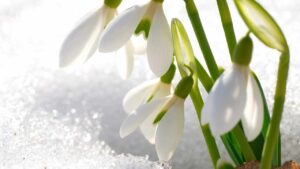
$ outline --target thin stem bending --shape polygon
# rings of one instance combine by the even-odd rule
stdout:
[[[286,90],[287,81],[288,77],[289,63],[289,51],[287,48],[287,51],[282,53],[280,59],[277,77],[276,92],[275,91],[274,103],[273,112],[271,121],[267,134],[267,136],[263,151],[262,160],[261,164],[260,169],[271,169],[271,165],[272,161],[273,153],[275,149],[278,140],[273,138],[278,138],[280,130],[280,124],[282,116],[284,106]]]

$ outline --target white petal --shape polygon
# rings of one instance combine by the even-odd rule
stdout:
[[[124,110],[128,113],[130,113],[136,109],[142,104],[145,103],[146,99],[149,97],[150,93],[157,83],[158,83],[159,79],[154,79],[156,80],[153,80],[145,82],[138,86],[130,90],[125,96],[123,100],[123,104]]]
[[[155,75],[159,77],[165,73],[167,71],[171,64],[173,55],[173,47],[171,34],[167,19],[166,18],[163,11],[162,5],[158,5],[157,8],[156,12],[152,21],[152,24],[150,29],[148,41],[147,45],[147,49],[148,61],[151,69]]]
[[[159,123],[157,128],[155,141],[156,149],[159,159],[159,160],[164,161],[168,161],[172,156],[175,151],[178,144],[183,134],[184,126],[184,101],[180,99],[181,100],[177,100],[167,113],[165,115]]]
[[[249,71],[247,67],[238,66],[234,64],[230,69],[226,70],[219,78],[216,82],[214,86],[206,99],[202,111],[202,124],[209,122],[211,128],[214,135],[216,136],[224,134],[229,131],[237,124],[241,117],[245,107],[246,99],[246,91],[247,79]]]
[[[80,22],[80,23],[67,37],[63,43],[60,52],[60,58],[59,63],[61,67],[69,66],[71,64],[77,64],[85,62],[86,60],[94,54],[97,48],[99,41],[100,35],[103,30],[104,26],[103,19],[103,8],[102,8],[93,12]]]
[[[117,53],[117,54],[119,58],[117,58],[118,70],[122,79],[128,79],[128,78],[131,74],[133,69],[134,61],[134,50],[131,42],[130,41],[124,46],[126,47],[121,48]]]
[[[122,124],[120,128],[120,136],[123,138],[130,134],[131,133],[147,118],[151,113],[155,113],[162,105],[167,98],[163,98],[163,99],[153,101],[149,103],[143,105],[135,112],[129,115]]]
[[[131,39],[134,45],[134,53],[137,55],[144,55],[146,54],[147,44],[147,40],[145,39],[143,35],[138,35],[140,36],[133,36]]]
[[[153,122],[158,114],[159,112],[155,113],[153,113],[148,117],[147,118],[140,126],[141,131],[147,140],[152,144],[156,143],[155,142],[155,133],[157,128],[157,124],[153,124]]]
[[[146,6],[134,6],[123,13],[117,17],[108,25],[101,36],[99,50],[102,52],[111,52],[116,50],[122,47],[130,38],[134,32],[145,12],[146,8]]]
[[[244,131],[246,136],[249,141],[253,141],[259,134],[262,128],[263,124],[264,111],[263,102],[260,92],[259,88],[253,76],[249,75],[250,76],[248,81],[247,90],[247,104],[244,112],[242,118],[242,122]]]
[[[159,82],[158,90],[156,91],[154,96],[153,99],[156,99],[161,98],[167,96],[171,94],[171,86],[172,88],[171,84],[167,84],[162,82]]]
[[[153,123],[154,120],[158,114],[152,114],[141,124],[140,128],[143,134],[148,141],[152,144],[156,143],[155,142],[155,134],[157,126],[157,123],[155,126]],[[167,84],[160,82],[159,83],[158,88],[152,100],[160,99],[170,95],[171,91],[171,84]]]

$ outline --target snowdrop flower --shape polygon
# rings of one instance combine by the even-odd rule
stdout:
[[[255,80],[251,74],[251,70],[248,66],[251,60],[252,51],[253,45],[250,37],[246,35],[238,44],[235,50],[233,61],[233,65],[222,74],[216,82],[205,101],[202,111],[202,125],[209,123],[212,131],[215,136],[222,135],[233,129],[240,120],[241,120],[246,137],[250,141],[254,140],[259,134],[262,128],[263,122],[263,103],[259,88]]]
[[[103,6],[87,15],[70,33],[66,38],[63,43],[60,52],[60,59],[59,61],[60,67],[72,66],[77,65],[83,63],[89,59],[96,51],[99,46],[100,37],[103,31],[110,21],[115,17],[116,13],[116,9],[121,1],[119,0],[106,0]],[[121,76],[124,79],[128,78],[132,71],[133,63],[133,57],[134,51],[133,46],[129,40],[124,47],[117,52],[123,52],[118,56],[124,58],[121,58],[122,64],[118,64],[118,68]]]
[[[110,52],[114,51],[118,49],[128,42],[128,41],[133,34],[144,30],[148,38],[147,43],[147,52],[148,60],[151,70],[159,77],[167,71],[172,62],[173,50],[170,28],[167,20],[164,13],[162,5],[162,0],[153,0],[148,3],[142,6],[135,6],[127,10],[123,13],[114,19],[107,27],[104,31],[102,36],[100,40],[100,46],[99,50],[102,52]]]
[[[177,86],[175,90],[174,94],[158,99],[152,101],[148,103],[141,105],[134,113],[130,114],[127,118],[122,124],[120,130],[120,135],[122,138],[127,136],[140,126],[143,127],[149,138],[155,145],[156,151],[160,160],[163,161],[168,161],[172,156],[182,136],[184,127],[184,102],[186,98],[190,92],[193,84],[193,80],[191,76],[189,76],[182,79]]]
[[[164,97],[170,95],[170,94],[172,90],[172,85],[171,83],[175,74],[176,68],[174,64],[172,64],[167,72],[160,78],[145,82],[138,86],[130,90],[125,96],[123,100],[123,106],[125,111],[130,114],[131,113],[135,110],[141,105],[153,100],[159,99]],[[145,136],[149,141],[149,142],[153,143],[152,139],[148,137],[147,132],[145,132],[141,126],[141,130]],[[152,123],[152,121],[149,122]]]

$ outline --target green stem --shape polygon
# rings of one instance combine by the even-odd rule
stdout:
[[[226,0],[217,0],[218,10],[219,8],[219,13],[221,18],[222,24],[226,39],[227,43],[227,44],[231,58],[232,61],[232,59],[234,48],[236,44],[236,39],[233,25],[229,8]]]
[[[268,129],[267,136],[263,151],[262,160],[261,164],[260,169],[271,169],[271,165],[272,161],[273,153],[275,149],[278,140],[273,138],[278,138],[280,130],[280,121],[281,121],[284,104],[285,98],[286,88],[288,75],[289,65],[289,50],[286,50],[288,51],[282,53],[280,59],[277,77],[276,92],[275,91],[274,104],[273,111],[270,125]]]
[[[210,156],[213,163],[214,168],[216,168],[217,164],[217,162],[220,158],[220,156],[215,139],[212,134],[210,129],[208,125],[203,125],[205,126],[200,125],[201,127],[202,132],[207,145]],[[195,108],[199,122],[201,122],[201,111],[204,103],[199,91],[197,83],[196,83],[193,88],[190,94],[191,98]]]
[[[202,25],[199,15],[198,11],[195,5],[194,0],[184,0],[186,5],[186,9],[190,20],[197,38],[198,42],[203,54],[206,64],[211,75],[214,80],[216,80],[219,76],[219,70],[211,50]]]
[[[201,128],[208,149],[214,168],[216,168],[217,164],[217,162],[220,158],[220,154],[217,146],[216,141],[211,132],[208,126],[201,126],[201,111],[204,103],[199,90],[198,85],[198,76],[199,71],[196,67],[196,59],[193,52],[192,47],[186,32],[183,26],[179,20],[173,18],[171,27],[174,47],[175,55],[179,71],[182,77],[184,77],[187,75],[184,69],[185,60],[184,57],[185,57],[184,53],[185,53],[190,66],[194,71],[193,80],[194,78],[194,84],[191,92],[190,95],[194,105]],[[207,74],[207,76],[205,79],[206,82],[208,82],[210,78]]]
[[[240,146],[242,152],[247,162],[248,161],[252,161],[256,160],[255,154],[253,153],[252,149],[247,140],[243,132],[242,128],[238,125],[231,131],[234,133],[235,137],[239,138],[237,140]]]
[[[195,59],[196,67],[196,71],[199,79],[201,83],[204,87],[207,92],[210,91],[214,83],[213,81],[206,71],[201,64],[197,59]]]

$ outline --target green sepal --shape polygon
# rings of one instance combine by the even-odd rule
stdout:
[[[282,32],[282,31],[278,25],[268,12],[256,1],[254,0],[234,0],[236,6],[241,16],[248,27],[252,33],[266,45],[272,48],[276,49],[280,51],[286,51],[288,47],[286,40]]]
[[[149,19],[142,19],[138,25],[135,31],[135,34],[138,35],[142,33],[144,33],[144,37],[147,39],[148,38],[151,25],[151,20]]]
[[[160,78],[161,82],[168,84],[172,84],[171,83],[174,77],[176,70],[176,66],[172,63],[170,67],[166,73],[162,76]]]
[[[122,1],[123,0],[104,0],[104,4],[109,7],[111,8],[115,8],[114,9],[118,7]]]
[[[237,64],[242,65],[248,66],[250,64],[252,57],[253,45],[252,38],[251,40],[250,36],[247,35],[241,39],[237,44],[235,47],[233,56],[232,61]]]
[[[178,84],[175,89],[175,93],[174,94],[179,97],[185,99],[190,93],[192,89],[194,81],[192,75],[184,77],[183,77]]]
[[[221,159],[219,159],[217,163],[217,167],[215,168],[220,169],[235,169],[235,167],[230,163]]]

